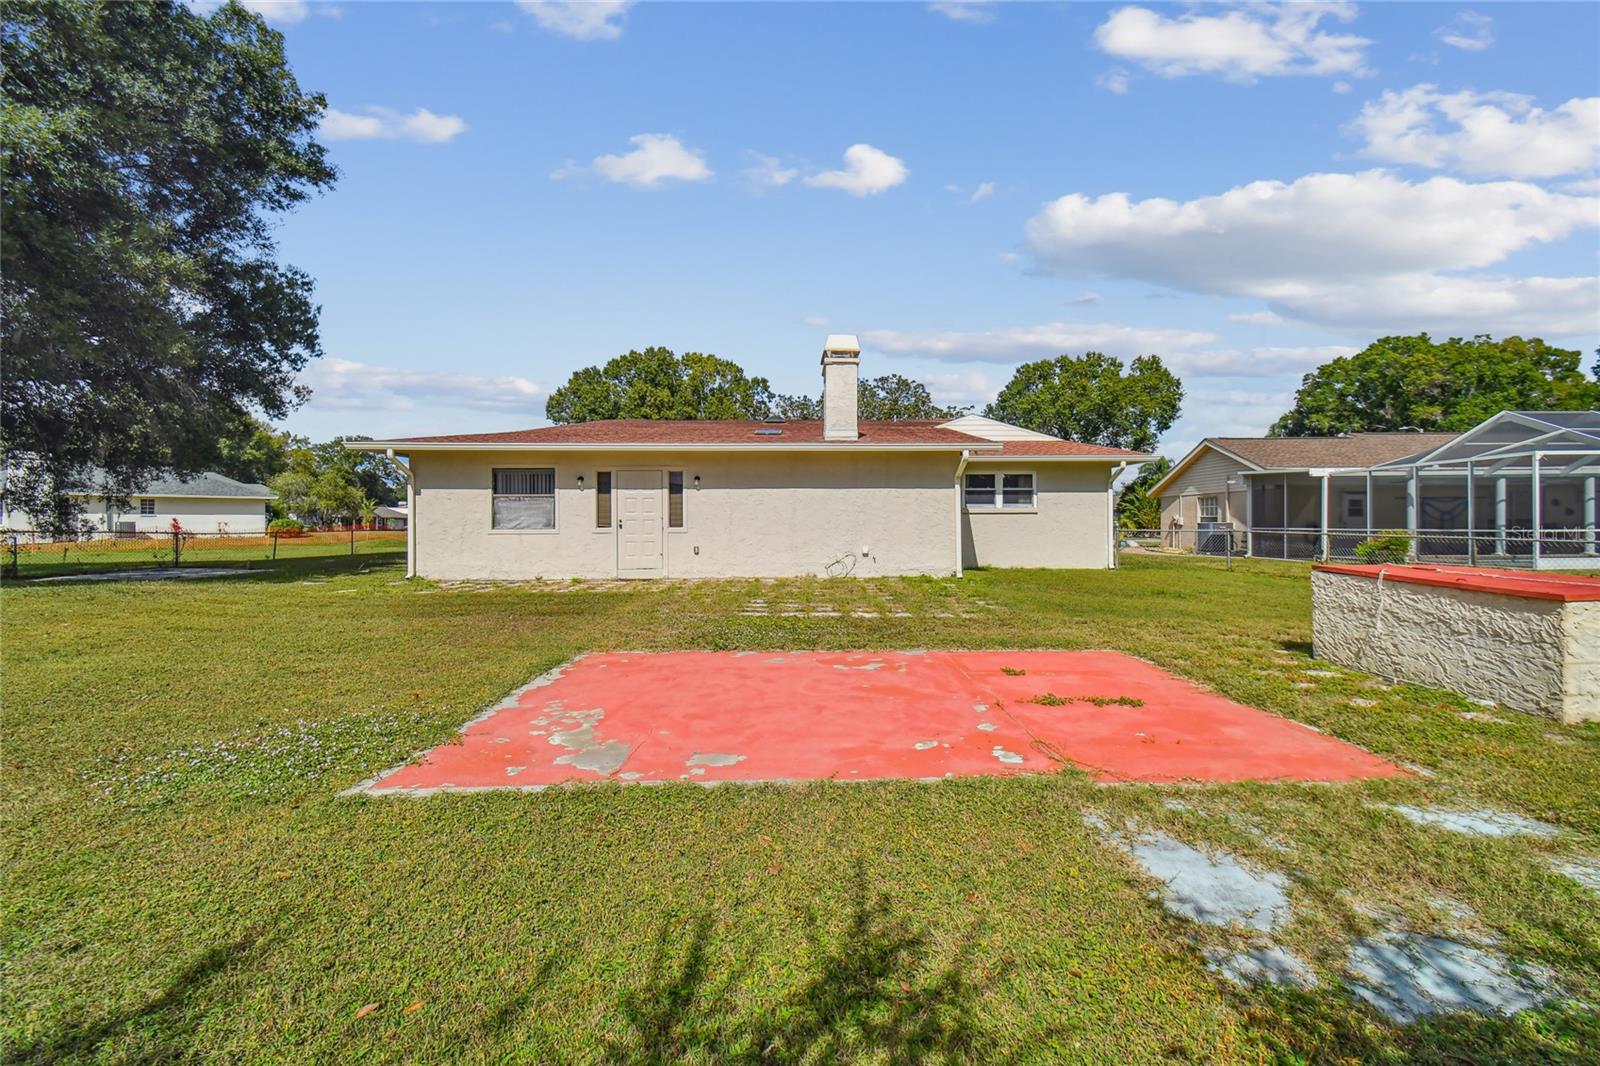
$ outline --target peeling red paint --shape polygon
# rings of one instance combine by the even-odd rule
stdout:
[[[466,727],[459,743],[445,744],[378,779],[371,792],[539,786],[574,781],[725,781],[917,779],[1052,771],[1069,762],[1105,781],[1337,781],[1404,774],[1397,766],[1312,728],[1226,699],[1159,668],[1118,652],[602,653],[577,660],[551,682],[524,690],[513,702]],[[1140,706],[1070,702],[1052,707],[1028,701],[1044,694],[1140,701]]]

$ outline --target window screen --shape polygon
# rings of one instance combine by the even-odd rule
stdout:
[[[612,474],[608,471],[601,471],[596,474],[597,491],[596,504],[596,528],[610,528],[612,524]]]
[[[978,474],[970,473],[965,476],[965,502],[968,507],[991,507],[995,505],[995,496],[996,476],[992,474]]]
[[[1034,506],[1034,475],[1030,473],[1009,473],[1002,476],[1002,494],[1001,507],[1030,508]]]
[[[555,528],[555,473],[553,468],[533,468],[529,469],[496,469],[493,473],[492,527],[496,529],[529,530],[549,530]]]
[[[139,504],[141,516],[152,516],[156,515],[156,501],[153,499],[141,499]]]
[[[682,471],[669,471],[668,476],[668,528],[682,528],[684,524],[684,475]]]

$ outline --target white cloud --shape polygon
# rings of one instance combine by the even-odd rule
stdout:
[[[1280,316],[1269,310],[1261,310],[1256,312],[1228,314],[1228,320],[1245,324],[1260,325],[1281,325],[1285,322]]]
[[[1287,285],[1269,302],[1281,314],[1330,327],[1389,333],[1426,330],[1432,333],[1461,336],[1484,332],[1502,335],[1517,333],[1550,336],[1593,336],[1600,332],[1600,277],[1527,277],[1457,276],[1415,272],[1341,284]]]
[[[751,190],[759,192],[790,185],[798,176],[798,169],[785,166],[779,158],[748,150],[745,154],[751,163],[740,172],[740,180]]]
[[[389,367],[336,358],[321,358],[310,363],[300,380],[314,390],[308,406],[325,409],[399,411],[446,407],[521,413],[533,418],[542,414],[542,401],[551,393],[549,387],[520,376],[483,376],[431,370]]]
[[[1594,170],[1600,163],[1600,97],[1574,98],[1549,112],[1535,106],[1531,97],[1507,93],[1480,93],[1469,90],[1446,94],[1427,83],[1401,91],[1387,91],[1364,107],[1348,131],[1365,139],[1362,155],[1388,162],[1457,170],[1471,175],[1545,178]]]
[[[614,40],[620,38],[628,10],[633,6],[633,0],[517,0],[519,7],[533,17],[541,29],[583,41],[602,40]]]
[[[812,175],[804,179],[805,184],[815,187],[839,189],[857,197],[876,195],[904,182],[909,174],[903,161],[871,145],[862,143],[851,146],[844,151],[845,168],[838,170],[826,171]]]
[[[1250,83],[1264,76],[1303,75],[1325,76],[1366,74],[1365,53],[1371,41],[1355,35],[1326,32],[1318,27],[1327,18],[1347,23],[1355,17],[1355,4],[1341,2],[1310,4],[1289,2],[1232,8],[1213,14],[1213,8],[1195,8],[1173,18],[1145,8],[1130,5],[1116,10],[1095,30],[1095,42],[1103,52],[1167,78],[1211,73],[1235,82]]]
[[[1002,385],[980,370],[970,370],[957,372],[922,374],[918,377],[928,388],[934,401],[943,406],[970,406],[979,410],[995,398]]]
[[[1358,349],[1345,345],[1306,345],[1302,346],[1259,346],[1246,349],[1228,349],[1176,350],[1170,353],[1161,352],[1165,364],[1181,377],[1272,377],[1286,375],[1298,376],[1332,359],[1354,353]]]
[[[1469,183],[1441,176],[1414,184],[1382,170],[1351,174],[1312,174],[1288,183],[1264,180],[1184,202],[1155,198],[1137,201],[1120,192],[1094,197],[1071,193],[1048,204],[1027,224],[1027,244],[1044,269],[1066,275],[1105,275],[1127,277],[1194,292],[1273,297],[1295,286],[1354,282],[1395,275],[1485,267],[1525,248],[1556,240],[1600,221],[1596,200],[1553,192],[1524,182]]]
[[[996,188],[996,183],[992,181],[988,181],[978,185],[969,198],[968,203],[975,203],[988,198],[993,195]]]
[[[349,113],[330,108],[324,114],[319,129],[320,135],[329,140],[353,140],[396,139],[427,143],[445,143],[468,129],[466,122],[458,116],[436,114],[422,107],[408,115],[389,108],[372,106],[363,114]]]
[[[1094,350],[1125,358],[1153,352],[1162,353],[1199,347],[1216,341],[1216,334],[1202,331],[1106,324],[1056,322],[1033,326],[1007,327],[982,331],[898,330],[870,330],[861,334],[862,345],[887,355],[955,362],[1012,363],[1062,354]]]
[[[635,135],[629,139],[634,149],[624,154],[607,154],[596,157],[588,169],[569,162],[549,176],[556,181],[591,171],[605,180],[641,187],[653,187],[663,182],[676,181],[696,182],[710,179],[713,175],[700,152],[686,147],[674,135],[647,133]]]
[[[1069,300],[1070,304],[1076,306],[1092,306],[1097,305],[1102,302],[1102,297],[1100,293],[1092,291],[1083,291],[1073,297]]]
[[[995,0],[938,0],[928,5],[928,10],[942,15],[954,21],[972,23],[987,23],[994,20]]]
[[[1131,82],[1131,75],[1124,67],[1114,67],[1096,76],[1096,84],[1114,94],[1121,95],[1126,94],[1129,90]]]
[[[1449,24],[1437,28],[1434,35],[1446,44],[1461,49],[1475,52],[1487,50],[1494,42],[1491,18],[1473,11],[1460,12]]]
[[[823,316],[815,315],[807,315],[802,318],[802,323],[808,326],[819,328],[829,325],[829,319]]]

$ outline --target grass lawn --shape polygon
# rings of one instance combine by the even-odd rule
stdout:
[[[1566,727],[1505,711],[1497,723],[1455,697],[1339,671],[1311,673],[1307,569],[1294,564],[1129,558],[1120,572],[975,571],[961,581],[928,579],[449,587],[403,581],[396,564],[360,558],[290,566],[245,581],[0,588],[5,846],[0,1054],[7,1061],[180,1059],[555,1062],[1593,1062],[1600,1044],[1600,902],[1550,864],[1600,854],[1600,726]],[[1098,787],[1076,772],[1007,779],[788,786],[581,786],[528,794],[441,795],[422,800],[340,798],[341,789],[451,735],[463,720],[530,678],[587,649],[903,649],[916,647],[1114,648],[1141,656],[1239,699],[1428,769],[1434,776],[1337,786]],[[1318,968],[1319,990],[1239,989],[1206,970],[1202,952],[1235,936],[1168,916],[1133,861],[1085,825],[1084,814],[1165,831],[1288,874],[1295,919],[1280,939]],[[1547,967],[1574,999],[1506,1019],[1463,1014],[1397,1028],[1350,996],[1339,975],[1352,939],[1393,926],[1492,940],[1510,958]],[[1505,808],[1559,825],[1559,837],[1471,838],[1407,822],[1378,804]],[[741,615],[752,597],[841,608],[840,618]]]
[[[180,551],[181,566],[240,566],[246,568],[273,568],[290,560],[384,555],[404,557],[405,531],[379,530],[356,530],[352,538],[350,531],[316,531],[296,536],[186,533]],[[18,576],[26,578],[83,574],[173,565],[172,535],[159,534],[148,537],[116,537],[98,536],[76,541],[33,542],[20,535],[16,561]],[[0,562],[10,565],[9,541],[0,544]]]

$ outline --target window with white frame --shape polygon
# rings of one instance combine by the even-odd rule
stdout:
[[[1215,496],[1201,496],[1198,501],[1198,507],[1199,521],[1215,523],[1220,520],[1220,511],[1219,498]]]
[[[1009,510],[1032,509],[1036,504],[1034,473],[1030,472],[1013,472],[1009,473],[966,473],[964,483],[964,502],[967,509]]]
[[[139,500],[140,516],[155,516],[157,512],[156,509],[156,500],[152,499],[143,499]]]
[[[493,469],[492,528],[499,530],[555,530],[555,472],[553,468]]]
[[[1366,501],[1365,494],[1347,493],[1344,499],[1346,521],[1354,523],[1363,523],[1366,518]]]

